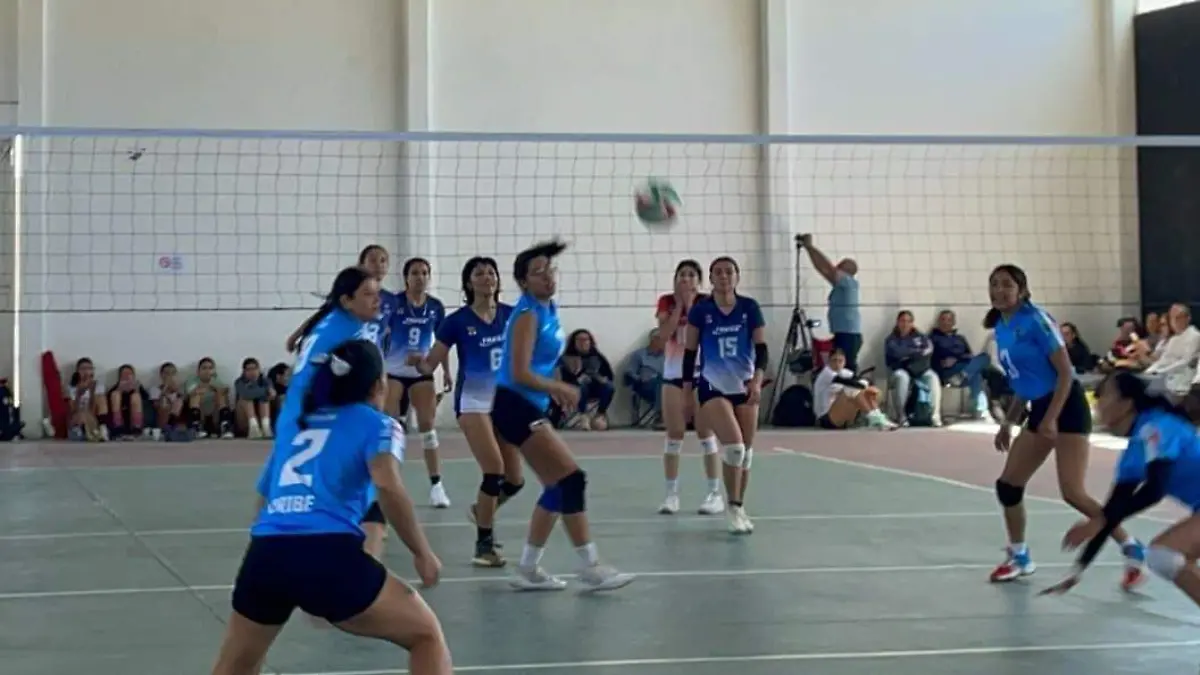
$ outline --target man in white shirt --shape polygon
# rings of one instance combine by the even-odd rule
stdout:
[[[1143,373],[1146,378],[1161,379],[1169,391],[1186,391],[1192,378],[1196,360],[1200,355],[1200,330],[1191,324],[1191,311],[1186,305],[1176,304],[1170,308],[1167,319],[1170,330],[1164,346],[1157,350],[1154,362],[1149,365]]]

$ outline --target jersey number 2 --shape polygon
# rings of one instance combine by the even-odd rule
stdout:
[[[278,484],[281,488],[296,485],[312,486],[313,479],[311,474],[300,473],[300,468],[305,464],[313,460],[322,452],[331,432],[325,429],[309,429],[298,433],[292,443],[293,448],[300,449],[297,453],[284,462],[281,469]]]

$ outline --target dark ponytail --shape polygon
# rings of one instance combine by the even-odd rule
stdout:
[[[304,396],[299,425],[301,429],[306,428],[305,418],[324,408],[337,408],[367,401],[382,377],[383,369],[382,355],[375,344],[366,340],[357,339],[342,343],[328,353],[315,356],[311,362],[317,369],[309,389]]]
[[[1113,387],[1122,399],[1130,400],[1138,414],[1151,411],[1158,410],[1174,414],[1191,423],[1190,419],[1184,409],[1172,402],[1153,380],[1147,380],[1132,372],[1125,370],[1120,370],[1108,376],[1100,385],[1099,391],[1103,392],[1109,387]]]
[[[1019,303],[1029,302],[1032,296],[1029,290],[1027,276],[1021,268],[1012,264],[1002,264],[993,269],[989,276],[989,282],[998,274],[1007,274],[1018,287]],[[1002,317],[1001,311],[992,307],[985,315],[982,326],[986,329],[994,329]]]
[[[372,278],[366,270],[361,267],[355,266],[345,268],[337,275],[328,294],[320,308],[302,324],[297,342],[297,351],[300,344],[308,336],[315,326],[340,305],[342,297],[353,297],[364,282]]]

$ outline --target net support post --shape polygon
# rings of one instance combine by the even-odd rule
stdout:
[[[788,303],[791,296],[793,236],[799,224],[794,222],[791,203],[787,197],[791,192],[794,150],[792,145],[764,142],[759,147],[759,225],[763,259],[768,282],[763,287],[771,289],[769,297],[759,298],[763,303],[778,306]],[[759,81],[760,133],[771,136],[786,135],[791,131],[792,70],[789,57],[791,36],[790,25],[790,0],[759,0]]]
[[[436,187],[438,143],[430,141],[407,141],[402,144],[402,174],[405,185],[401,188],[406,196],[404,210],[406,215],[399,237],[403,250],[402,259],[417,255],[436,261]],[[414,132],[431,131],[434,126],[432,115],[432,43],[433,23],[436,19],[432,0],[404,0],[403,14],[405,93],[403,126],[405,131]],[[435,264],[430,274],[437,276],[440,266]],[[436,287],[436,278],[430,281]]]

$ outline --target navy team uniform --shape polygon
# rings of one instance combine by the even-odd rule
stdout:
[[[405,293],[395,295],[396,302],[389,324],[389,336],[385,362],[385,366],[389,379],[399,381],[407,392],[413,385],[423,381],[432,381],[432,375],[422,375],[416,367],[405,362],[409,355],[415,353],[425,356],[431,348],[437,332],[445,318],[445,308],[442,302],[435,297],[427,296],[424,305],[413,306]]]
[[[359,523],[369,507],[372,489],[368,464],[378,455],[388,453],[403,461],[404,436],[394,420],[366,404],[318,411],[306,418],[307,428],[278,440],[257,484],[265,503],[250,530],[251,540],[238,573],[232,595],[233,610],[259,624],[273,626],[284,624],[296,608],[336,624],[364,612],[376,600],[388,576],[386,568],[363,550],[364,535]]]
[[[1010,317],[1001,319],[995,326],[995,338],[1001,365],[1015,394],[1030,403],[1030,412],[1025,427],[1035,431],[1045,417],[1056,387],[1058,374],[1049,356],[1065,346],[1057,323],[1048,313],[1030,302],[1024,302]],[[1092,416],[1084,391],[1078,381],[1074,380],[1057,422],[1059,433],[1076,434],[1090,434],[1092,430]]]
[[[724,397],[735,407],[747,403],[746,383],[753,378],[755,367],[755,347],[752,332],[766,324],[760,306],[754,299],[738,295],[732,309],[726,314],[710,295],[695,304],[688,313],[688,323],[699,331],[699,352],[704,355],[703,362],[699,367],[696,385],[700,406],[715,398]]]
[[[491,413],[496,387],[497,375],[503,359],[508,321],[513,312],[512,305],[497,304],[495,315],[490,323],[486,322],[469,306],[464,306],[447,317],[437,331],[436,340],[450,348],[457,348],[458,364],[455,383],[454,408],[456,416],[466,413]]]
[[[368,338],[377,344],[385,356],[387,353],[390,336],[391,320],[398,306],[399,298],[395,293],[382,289],[380,289],[380,313],[374,320],[367,322]]]
[[[538,424],[546,423],[546,412],[550,403],[549,394],[520,385],[512,376],[512,329],[519,317],[531,312],[536,318],[537,328],[530,368],[532,373],[552,379],[566,345],[566,334],[559,320],[556,302],[543,303],[524,293],[512,310],[504,332],[504,344],[496,377],[496,388],[491,414],[494,429],[501,439],[517,447],[523,445]]]

